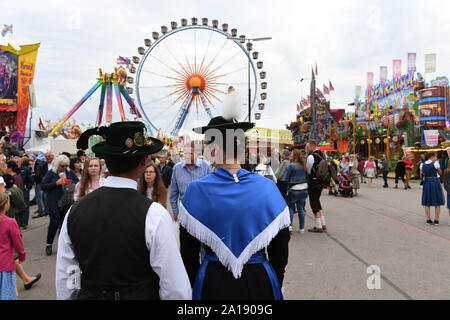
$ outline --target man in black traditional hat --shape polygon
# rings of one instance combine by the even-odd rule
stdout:
[[[288,259],[288,251],[290,216],[285,202],[276,185],[270,180],[258,174],[242,169],[240,164],[245,156],[245,131],[253,127],[253,123],[235,121],[236,117],[226,118],[220,116],[212,119],[207,126],[193,130],[205,134],[205,154],[217,169],[208,175],[190,184],[180,205],[179,219],[180,223],[180,240],[188,250],[182,256],[193,287],[193,299],[217,300],[232,299],[283,299],[281,288]],[[200,267],[199,256],[201,242],[205,247],[206,254]]]
[[[165,208],[138,193],[136,180],[144,171],[148,155],[160,151],[164,145],[159,140],[147,137],[143,123],[130,121],[114,123],[109,126],[90,129],[83,133],[76,144],[79,149],[86,149],[90,135],[102,135],[105,141],[94,145],[92,150],[95,154],[104,158],[110,173],[104,185],[77,201],[68,212],[64,221],[59,238],[56,271],[56,291],[58,299],[134,299],[191,299],[191,286],[178,249],[173,229],[173,221]]]

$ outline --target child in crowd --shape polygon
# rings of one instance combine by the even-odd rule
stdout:
[[[15,269],[14,250],[18,255],[19,261],[23,262],[27,256],[20,236],[20,231],[17,223],[15,219],[7,217],[5,214],[9,209],[10,206],[9,201],[9,197],[5,192],[0,192],[0,300],[17,300],[17,294],[15,282]]]

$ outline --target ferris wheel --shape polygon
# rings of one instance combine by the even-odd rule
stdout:
[[[161,34],[153,31],[151,39],[144,39],[144,46],[138,48],[139,56],[133,56],[131,61],[138,66],[130,69],[131,73],[127,79],[127,83],[135,83],[135,99],[143,117],[151,134],[159,133],[176,136],[206,123],[212,118],[221,114],[221,108],[229,87],[233,87],[239,98],[242,111],[239,121],[247,120],[257,104],[258,108],[254,114],[254,119],[260,119],[267,93],[258,89],[267,89],[266,72],[262,70],[263,62],[259,60],[259,53],[253,50],[253,44],[243,35],[238,36],[237,29],[231,29],[228,34],[228,24],[224,23],[220,29],[218,20],[212,20],[212,25],[208,25],[208,18],[202,18],[200,24],[197,18],[192,18],[189,25],[187,19],[181,19],[181,27],[175,21],[171,22],[171,30],[165,26],[161,26]],[[127,88],[129,93],[133,93],[132,88]]]

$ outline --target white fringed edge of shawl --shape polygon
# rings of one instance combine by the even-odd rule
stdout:
[[[260,250],[268,246],[274,237],[278,234],[280,230],[290,225],[290,216],[288,207],[286,206],[282,212],[267,226],[265,230],[249,243],[238,258],[237,258],[215,233],[192,216],[182,204],[180,204],[179,213],[179,222],[195,238],[209,246],[216,254],[222,264],[230,271],[236,279],[241,277],[242,270],[245,264],[250,258],[254,254]]]

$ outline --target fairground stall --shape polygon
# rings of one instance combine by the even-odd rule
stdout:
[[[37,44],[26,45],[20,46],[20,49],[16,49],[10,44],[7,46],[0,45],[0,127],[7,128],[8,132],[12,133],[15,141],[20,145],[24,144],[25,131],[27,125],[28,113],[30,105],[30,96],[33,101],[34,90],[32,85],[33,81],[37,55],[37,51],[40,45],[38,42]]]
[[[355,105],[356,128],[355,133],[355,148],[357,153],[366,158],[372,156],[379,158],[385,154],[391,161],[391,167],[395,166],[397,160],[402,158],[406,153],[413,153],[416,165],[421,153],[432,150],[442,153],[446,152],[443,143],[446,139],[444,136],[449,127],[449,103],[448,80],[444,77],[439,77],[427,84],[420,73],[410,72],[398,78],[372,86],[367,89],[364,101],[356,100]]]

